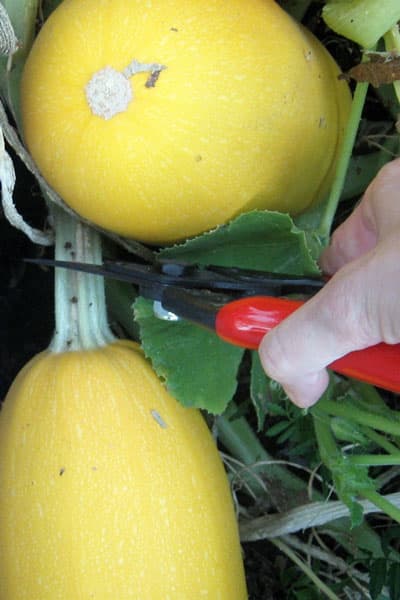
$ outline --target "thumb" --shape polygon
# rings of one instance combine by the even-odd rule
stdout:
[[[400,293],[400,245],[397,235],[394,234],[361,257],[347,264],[334,275],[322,290],[286,319],[263,338],[259,349],[262,365],[268,375],[282,384],[292,401],[299,406],[306,407],[315,403],[323,393],[328,383],[328,376],[325,368],[333,361],[352,351],[362,349],[380,342],[395,343],[400,342],[400,308],[397,300]]]

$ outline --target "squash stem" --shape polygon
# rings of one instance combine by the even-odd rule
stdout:
[[[56,268],[55,273],[55,332],[49,348],[54,353],[70,351],[87,350],[112,343],[115,339],[108,325],[105,299],[104,278],[97,275],[87,274],[60,268]],[[101,238],[98,232],[79,221],[58,207],[52,207],[54,222],[56,242],[55,256],[57,260],[77,261],[97,264],[101,264],[102,260]]]
[[[357,83],[353,99],[349,120],[345,132],[340,156],[338,161],[335,178],[331,190],[317,234],[324,244],[328,244],[334,216],[336,215],[337,209],[341,196],[351,156],[359,126],[364,105],[368,88],[368,83]]]
[[[384,36],[385,47],[387,52],[391,52],[400,53],[400,32],[399,25],[395,24]],[[400,80],[393,81],[393,86],[399,105],[400,103]]]

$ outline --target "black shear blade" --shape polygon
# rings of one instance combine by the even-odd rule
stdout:
[[[256,295],[281,296],[295,293],[309,295],[316,293],[325,283],[321,278],[307,277],[293,275],[273,273],[233,267],[222,267],[211,265],[206,266],[178,263],[172,261],[158,262],[149,265],[130,262],[107,261],[101,265],[97,265],[72,261],[64,261],[39,258],[41,259],[25,259],[28,262],[55,267],[61,267],[98,275],[123,281],[138,285],[142,296],[156,300],[162,300],[164,291],[169,287],[178,287],[188,289],[208,290],[230,294],[234,297]]]
[[[104,277],[137,285],[142,296],[151,299],[161,301],[164,289],[167,285],[171,285],[175,280],[171,281],[162,282],[159,275],[152,265],[111,261],[100,264],[96,264],[73,261],[66,261],[54,259],[47,259],[43,258],[33,259],[28,258],[25,262],[57,268],[65,268],[70,270]]]

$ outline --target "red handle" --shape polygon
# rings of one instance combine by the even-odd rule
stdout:
[[[230,343],[250,349],[257,349],[264,335],[303,304],[302,301],[260,296],[244,298],[225,304],[218,312],[216,322],[216,332],[221,338]],[[328,368],[342,374],[400,394],[400,344],[390,345],[381,343],[362,350],[352,352],[333,362]]]

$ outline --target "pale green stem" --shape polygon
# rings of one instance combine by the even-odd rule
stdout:
[[[329,238],[332,225],[342,193],[349,163],[352,153],[362,113],[368,88],[368,83],[357,83],[353,99],[348,123],[345,132],[341,150],[337,165],[335,178],[330,193],[320,225],[317,231],[318,235],[323,242],[327,243]]]
[[[363,454],[361,455],[356,455],[348,456],[347,460],[350,464],[360,466],[391,466],[400,465],[400,454],[392,455],[393,454],[385,455],[377,455]]]
[[[387,417],[376,414],[369,413],[365,410],[352,405],[347,406],[346,404],[333,401],[326,398],[322,398],[317,406],[331,415],[338,416],[368,427],[374,428],[395,436],[400,436],[400,423]]]
[[[387,438],[382,435],[378,433],[370,427],[361,427],[360,431],[372,441],[383,449],[389,454],[400,455],[400,451],[398,447],[387,439]]]
[[[393,504],[377,492],[373,490],[363,490],[359,494],[374,504],[390,517],[398,523],[400,523],[400,509]]]
[[[93,275],[65,269],[57,268],[55,272],[55,332],[49,349],[55,353],[68,351],[87,350],[112,343],[115,339],[108,326],[107,319],[103,278],[97,275]],[[57,207],[52,207],[56,241],[55,258],[59,260],[87,262],[101,265],[102,260],[101,241],[99,233],[76,219],[68,213]]]
[[[394,50],[400,53],[400,34],[399,27],[397,24],[387,32],[384,37],[385,47],[388,52]],[[394,81],[393,85],[396,96],[400,105],[400,81]]]

